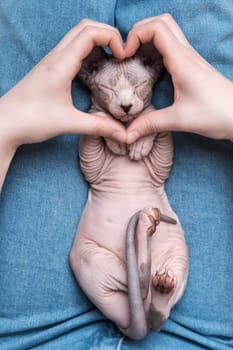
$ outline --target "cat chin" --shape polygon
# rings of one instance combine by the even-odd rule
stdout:
[[[138,115],[139,114],[130,114],[120,115],[116,115],[112,114],[115,119],[123,123],[128,123],[134,120]]]
[[[131,122],[134,118],[135,120],[135,116],[133,115],[126,115],[124,116],[119,118],[120,121],[124,123],[129,122]]]

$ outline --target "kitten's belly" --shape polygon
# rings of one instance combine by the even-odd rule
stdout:
[[[169,215],[170,208],[166,196],[163,195],[152,189],[147,192],[144,191],[132,194],[121,195],[118,193],[101,193],[90,189],[88,199],[79,224],[78,231],[79,238],[83,238],[97,242],[97,244],[110,250],[123,260],[125,259],[125,239],[127,226],[130,219],[133,214],[147,206],[159,207],[158,208]]]

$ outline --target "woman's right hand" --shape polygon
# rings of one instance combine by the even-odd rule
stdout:
[[[228,139],[233,139],[233,83],[227,79],[210,65],[206,60],[197,53],[187,40],[180,28],[172,17],[167,14],[156,17],[148,18],[135,24],[128,35],[125,48],[126,52],[126,58],[132,56],[141,44],[152,41],[163,57],[164,64],[167,70],[171,75],[174,87],[174,103],[167,108],[155,111],[138,118],[130,125],[127,131],[127,142],[131,143],[140,137],[156,132],[171,130],[184,131],[197,133],[211,138]]]
[[[119,142],[124,142],[126,139],[126,131],[122,125],[111,119],[85,113],[80,111],[74,107],[71,95],[71,87],[72,81],[80,69],[83,60],[91,51],[94,46],[109,46],[116,58],[123,59],[125,55],[122,39],[118,30],[108,25],[88,20],[84,20],[67,33],[67,34],[52,51],[47,54],[19,83],[0,99],[0,192],[7,171],[12,158],[18,146],[27,143],[32,143],[41,142],[56,136],[67,133],[97,135],[113,138]]]
[[[49,52],[19,83],[0,99],[0,148],[4,140],[16,148],[22,144],[29,143],[40,142],[59,135],[69,133],[75,133],[97,135],[115,138],[119,141],[124,141],[126,133],[122,125],[112,120],[81,112],[75,108],[72,102],[71,91],[71,84],[81,66],[83,59],[90,53],[94,46],[109,46],[115,56],[121,59],[125,57],[125,53],[121,36],[118,30],[109,25],[96,22],[89,20],[84,20],[67,33],[67,34],[57,45],[54,49]]]

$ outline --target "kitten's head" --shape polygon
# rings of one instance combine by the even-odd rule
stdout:
[[[84,84],[88,86],[92,94],[92,101],[95,107],[110,113],[115,118],[123,122],[129,122],[132,120],[150,104],[152,95],[152,88],[155,82],[158,78],[163,68],[162,58],[152,44],[146,44],[141,46],[135,55],[131,58],[121,61],[111,56],[107,55],[103,49],[99,47],[95,48],[84,61],[78,76],[82,80]]]

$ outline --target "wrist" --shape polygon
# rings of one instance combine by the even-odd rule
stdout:
[[[231,108],[228,109],[228,111],[226,119],[227,121],[225,131],[225,137],[223,137],[227,140],[231,140],[229,141],[233,142],[233,103],[231,107]]]
[[[19,118],[17,118],[17,114],[18,114],[15,107],[16,103],[16,99],[12,99],[11,96],[11,92],[8,92],[0,98],[0,147],[3,148],[10,150],[10,149],[14,151],[14,153],[19,145],[16,141],[15,138],[15,132],[19,125]]]
[[[5,143],[1,137],[1,134],[0,137],[0,194],[8,169],[16,151],[16,148],[9,143]]]
[[[233,83],[224,77],[220,82],[218,86],[221,86],[221,91],[218,90],[218,94],[216,94],[215,99],[209,102],[210,109],[208,113],[210,117],[209,121],[209,125],[206,126],[208,131],[212,132],[213,138],[233,141]]]
[[[233,139],[233,84],[230,80],[226,79],[225,80],[225,85],[222,86],[222,93],[219,97],[221,108],[219,111],[219,116],[220,122],[222,126],[223,139],[229,140],[232,141]]]
[[[7,172],[11,162],[13,158],[16,151],[17,147],[13,140],[12,133],[12,127],[10,127],[9,118],[8,114],[7,114],[2,105],[1,103],[0,105],[0,194],[1,192],[2,186]]]

